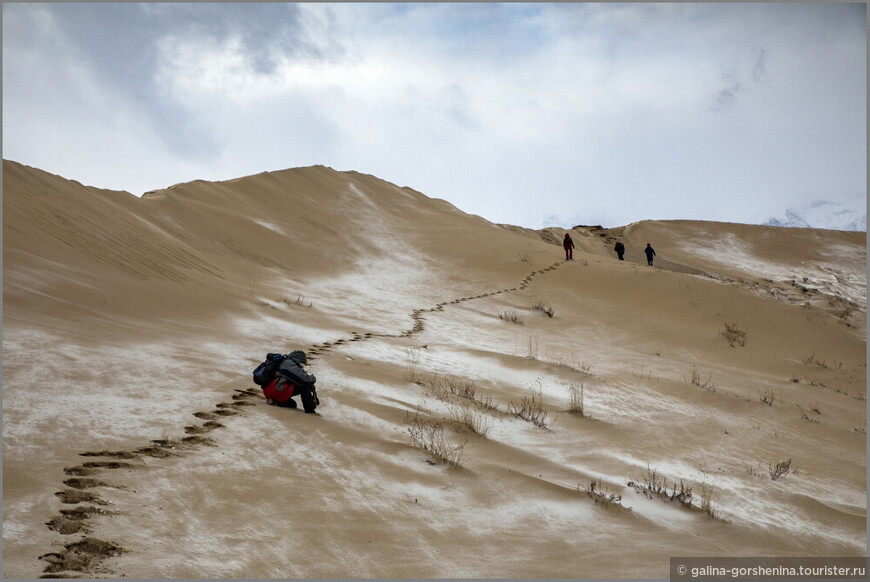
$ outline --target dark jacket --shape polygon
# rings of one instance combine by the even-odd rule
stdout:
[[[297,350],[287,355],[278,368],[277,373],[285,377],[298,386],[306,387],[313,386],[316,381],[316,377],[312,374],[307,373],[302,366],[307,363],[307,357],[303,351]]]
[[[648,244],[644,251],[649,259],[650,259],[656,254],[653,248],[649,245]]]
[[[624,253],[625,249],[624,244],[621,242],[616,242],[615,246],[614,247],[615,252],[620,253]]]
[[[568,248],[575,248],[575,245],[571,237],[566,232],[566,234],[563,240],[563,247]]]

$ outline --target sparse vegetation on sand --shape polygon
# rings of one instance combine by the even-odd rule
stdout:
[[[584,384],[582,381],[579,386],[572,382],[567,385],[569,399],[568,412],[579,414],[581,416],[585,416],[584,403]]]
[[[770,406],[774,405],[775,400],[775,396],[772,389],[766,388],[761,392],[759,397],[761,402]]]
[[[529,394],[524,395],[519,404],[510,401],[507,408],[508,413],[527,421],[541,428],[548,429],[552,423],[547,421],[547,413],[543,406],[543,402],[542,393],[539,386],[538,390],[530,389]]]
[[[795,405],[799,410],[801,414],[801,418],[804,420],[814,423],[820,422],[816,419],[812,418],[808,415],[806,410],[803,409],[800,405],[796,403]]]
[[[470,431],[481,436],[486,437],[493,425],[493,419],[485,412],[498,412],[498,406],[492,402],[492,398],[488,395],[480,398],[477,397],[474,381],[448,376],[441,379],[437,374],[427,381],[433,395],[438,399],[446,403],[448,407],[448,416],[451,422],[461,431]]]
[[[534,309],[540,311],[544,314],[548,316],[549,318],[553,318],[555,313],[555,309],[551,306],[549,304],[545,304],[543,300],[540,300],[531,307]]]
[[[724,329],[721,333],[721,336],[728,342],[731,347],[745,346],[747,342],[747,331],[740,329],[736,323],[724,322]]]
[[[715,488],[712,484],[705,481],[699,486],[700,490],[699,506],[693,505],[694,493],[694,487],[691,482],[682,479],[668,483],[666,478],[659,476],[656,469],[651,469],[648,463],[646,471],[641,473],[639,479],[630,479],[627,484],[650,499],[657,497],[667,500],[679,502],[683,507],[702,510],[713,518],[718,517],[718,511],[714,506],[714,498]]]
[[[306,298],[300,294],[295,300],[291,300],[290,298],[286,296],[282,298],[282,302],[290,306],[297,305],[311,308],[314,304],[310,301],[306,301]]]
[[[580,360],[575,349],[558,346],[546,345],[545,350],[544,361],[550,364],[558,366],[563,366],[589,374],[593,366],[590,362]]]
[[[498,404],[494,403],[491,396],[487,395],[479,396],[477,393],[474,381],[450,376],[440,377],[436,374],[428,380],[428,385],[433,395],[440,400],[448,402],[455,398],[465,399],[471,402],[476,406],[484,410],[495,412],[499,411]]]
[[[500,311],[498,315],[500,319],[513,323],[520,325],[524,325],[524,321],[522,317],[514,310],[503,310],[505,311]]]
[[[465,448],[467,441],[460,444],[455,444],[447,437],[443,421],[422,416],[417,412],[413,416],[409,414],[405,421],[409,424],[408,430],[413,444],[429,453],[435,461],[447,463],[451,468],[461,465],[464,459]]]
[[[717,389],[716,385],[712,381],[712,372],[708,373],[707,379],[703,381],[701,373],[696,366],[692,366],[691,376],[689,380],[690,383],[701,387],[711,392],[715,393]]]
[[[482,437],[486,437],[493,425],[493,418],[483,413],[475,407],[469,401],[461,401],[448,403],[448,414],[450,419],[457,427],[460,431],[470,431]]]
[[[718,503],[715,500],[716,495],[715,486],[711,483],[704,481],[699,485],[700,493],[700,509],[713,518],[719,517]]]
[[[792,459],[787,459],[789,460],[779,462],[775,464],[770,464],[768,472],[771,479],[776,480],[781,477],[787,475],[791,470],[791,465]]]
[[[622,497],[619,495],[609,493],[606,487],[603,486],[600,479],[594,479],[585,487],[585,491],[588,497],[592,498],[595,503],[601,505],[604,509],[608,508],[611,503],[618,505],[621,505]],[[580,485],[578,485],[578,490],[580,489]]]
[[[410,382],[417,384],[422,385],[422,380],[420,376],[420,366],[422,359],[421,348],[409,347],[405,349],[407,358],[405,368],[405,379]]]

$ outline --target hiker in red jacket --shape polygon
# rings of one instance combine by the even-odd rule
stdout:
[[[565,252],[566,256],[566,260],[573,260],[573,249],[575,246],[570,234],[566,232],[563,241],[563,245]]]
[[[299,395],[302,402],[305,413],[315,413],[315,409],[319,403],[315,387],[316,377],[312,374],[307,373],[302,366],[307,363],[307,356],[301,349],[290,353],[285,356],[278,367],[275,378],[267,385],[262,388],[267,399],[267,403],[285,407],[297,408],[297,404],[292,397]]]

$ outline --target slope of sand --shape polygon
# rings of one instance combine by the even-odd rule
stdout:
[[[3,181],[3,576],[170,577],[667,577],[670,556],[860,556],[866,553],[866,234],[680,221],[641,222],[617,229],[577,227],[575,261],[563,261],[560,228],[535,231],[490,223],[439,201],[369,176],[317,167],[266,173],[221,183],[192,182],[138,197],[92,188],[4,160]],[[308,350],[322,403],[317,416],[267,406],[249,373],[268,351]],[[692,488],[691,508],[642,489],[654,478]],[[427,453],[410,436],[415,429],[446,440],[437,446],[456,466]],[[539,425],[510,413],[540,397]],[[627,261],[617,261],[611,249],[617,236],[627,243]],[[657,249],[656,267],[648,267],[641,252],[647,241]],[[769,468],[789,459],[790,473],[773,480]],[[571,390],[582,391],[584,414],[571,410]],[[732,346],[723,335],[727,324],[746,341]],[[532,306],[553,307],[553,318]]]

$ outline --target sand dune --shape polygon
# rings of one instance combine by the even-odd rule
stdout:
[[[366,175],[317,167],[270,172],[224,182],[179,184],[141,197],[92,188],[8,160],[3,161],[3,576],[178,577],[668,577],[669,556],[863,556],[866,549],[866,234],[686,221],[645,221],[614,229],[574,227],[575,261],[563,261],[561,228],[539,231],[493,224],[415,191]],[[316,416],[268,406],[249,374],[268,351],[307,350],[322,402]],[[648,490],[652,480],[671,486],[692,487],[690,504]],[[449,462],[420,448],[427,435],[446,440],[433,445]],[[617,261],[611,247],[618,237],[628,246],[626,261]],[[650,241],[658,253],[654,267],[647,266],[641,250]],[[789,473],[772,480],[774,465],[790,460]]]

